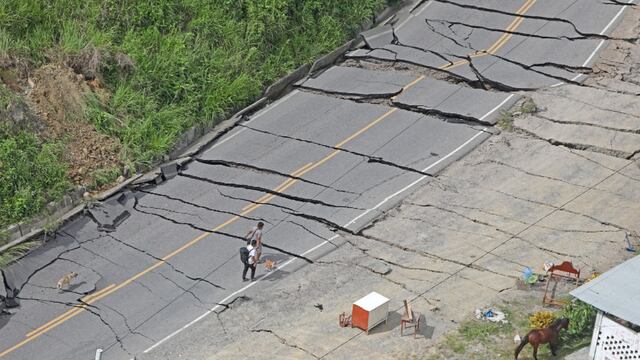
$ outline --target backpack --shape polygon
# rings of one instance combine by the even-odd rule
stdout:
[[[243,264],[248,264],[249,254],[249,249],[246,248],[248,247],[241,247],[239,250],[240,254],[240,258]]]

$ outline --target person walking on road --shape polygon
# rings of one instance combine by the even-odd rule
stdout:
[[[249,244],[255,240],[256,242],[255,248],[256,252],[256,264],[258,264],[260,260],[262,253],[262,231],[264,226],[264,222],[258,222],[256,226],[251,229],[245,236],[247,240],[247,244]]]
[[[244,267],[242,275],[242,280],[247,281],[246,275],[248,270],[251,269],[251,281],[254,281],[255,274],[257,261],[256,256],[256,240],[251,240],[251,244],[247,245],[245,249],[241,249],[241,259],[243,263]]]

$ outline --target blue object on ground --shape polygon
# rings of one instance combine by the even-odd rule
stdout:
[[[635,247],[632,246],[630,242],[629,235],[629,233],[627,232],[625,232],[625,238],[627,245],[627,246],[626,250],[630,252],[634,252],[635,254],[636,250]]]

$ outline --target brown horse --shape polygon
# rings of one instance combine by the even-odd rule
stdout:
[[[555,357],[559,338],[560,329],[567,329],[569,325],[569,319],[565,318],[558,318],[551,325],[543,329],[535,329],[526,334],[519,345],[515,350],[515,360],[517,360],[519,354],[528,342],[533,348],[533,356],[535,360],[537,360],[537,351],[540,344],[549,343],[552,355]]]

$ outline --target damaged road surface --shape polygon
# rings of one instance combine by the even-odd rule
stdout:
[[[576,1],[527,0],[506,2],[497,0],[479,2],[467,0],[433,0],[414,10],[409,17],[400,17],[384,31],[374,31],[363,36],[367,47],[353,51],[347,56],[354,59],[379,60],[395,63],[410,64],[443,72],[459,80],[503,90],[530,90],[563,82],[573,83],[582,79],[588,72],[595,51],[601,48],[601,44],[614,27],[624,5],[633,1],[615,2],[594,0]]]
[[[270,288],[303,266],[322,264],[322,256],[348,242],[365,255],[367,242],[391,244],[387,239],[364,238],[361,230],[384,215],[418,187],[425,184],[439,185],[435,175],[492,136],[501,111],[514,103],[520,96],[512,91],[582,81],[590,62],[623,10],[623,5],[596,1],[562,2],[548,0],[494,1],[476,2],[427,1],[371,34],[363,34],[366,46],[348,54],[349,61],[299,82],[295,91],[245,120],[159,186],[136,188],[106,201],[58,231],[54,239],[3,271],[3,283],[13,285],[1,294],[14,294],[14,303],[0,317],[0,359],[90,359],[98,348],[104,349],[103,359],[173,359],[183,354],[177,336],[204,318],[217,317],[223,333],[228,332],[219,315],[231,311],[258,335],[273,338],[288,346],[296,356],[323,357],[327,351],[308,351],[259,324],[262,319],[244,317],[236,308],[270,292]],[[245,243],[242,237],[257,221],[265,222],[263,257],[278,261],[278,271],[268,272],[259,265],[256,282],[242,283],[238,249]],[[418,263],[411,269],[432,272],[442,279],[463,268],[471,272],[486,271],[486,267],[467,266],[465,262],[446,262],[442,256],[443,267],[436,269]],[[203,344],[214,358],[218,348],[235,340],[231,336]],[[59,278],[72,271],[79,275],[63,290],[55,288]],[[366,270],[379,275],[389,275],[389,267],[367,265]],[[616,150],[634,155],[634,150],[621,141]],[[548,137],[551,130],[539,131],[541,137]],[[510,274],[496,274],[510,280]],[[422,255],[432,257],[427,248]]]

